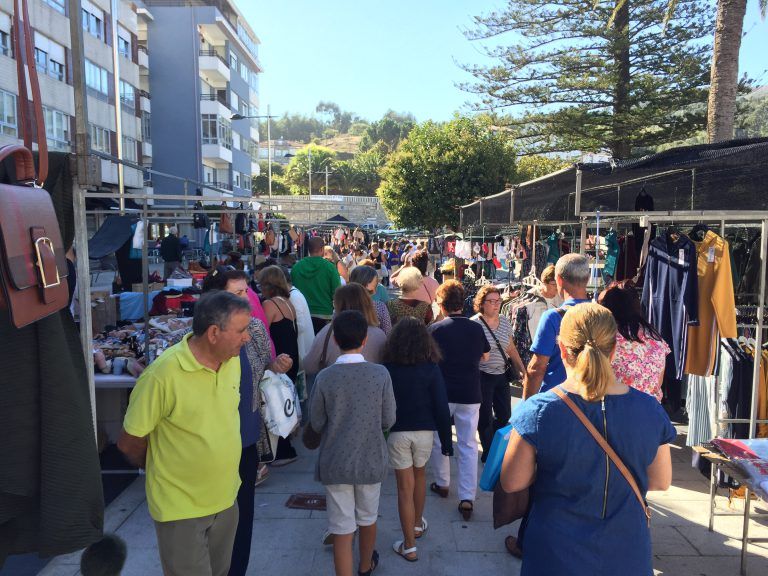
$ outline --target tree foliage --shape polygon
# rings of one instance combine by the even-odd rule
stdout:
[[[742,106],[737,109],[736,124],[740,136],[747,137],[763,137],[768,136],[768,93],[766,96],[746,99]]]
[[[572,162],[562,158],[537,155],[529,155],[518,158],[516,166],[516,175],[513,183],[523,183],[552,173],[560,170],[568,166],[572,165]]]
[[[389,151],[394,151],[400,142],[407,137],[409,132],[415,125],[415,118],[410,114],[398,114],[390,109],[380,120],[372,123],[365,132],[360,142],[360,150],[365,151],[374,147],[377,143],[382,142],[386,145]]]
[[[291,194],[301,195],[309,193],[309,171],[312,170],[312,183],[313,193],[319,193],[322,185],[324,187],[325,180],[318,174],[327,165],[331,166],[337,156],[336,152],[326,147],[311,144],[297,151],[297,152],[288,165],[282,180],[289,189]]]
[[[503,10],[474,18],[475,28],[466,33],[470,40],[509,38],[509,44],[484,50],[496,63],[490,66],[474,65],[464,66],[476,79],[462,88],[481,97],[478,109],[517,114],[507,118],[507,123],[517,130],[520,144],[526,152],[610,151],[615,157],[628,157],[634,149],[653,146],[669,140],[685,138],[704,126],[704,114],[699,108],[683,112],[690,104],[706,102],[710,49],[706,41],[713,29],[712,8],[699,0],[679,0],[673,8],[665,29],[663,23],[670,0],[580,0],[509,0]]]
[[[271,134],[274,139],[281,139],[309,143],[314,140],[327,137],[335,131],[335,134],[348,134],[353,124],[361,124],[367,126],[365,121],[352,112],[342,110],[336,103],[320,101],[315,110],[318,117],[308,116],[297,114],[287,114],[271,122]],[[260,122],[260,132],[263,137],[267,134],[267,122]]]
[[[268,195],[269,191],[269,169],[268,161],[264,160],[259,162],[260,174],[252,178],[252,191],[254,195]],[[284,173],[284,167],[276,162],[272,162],[272,195],[285,195],[289,193],[288,189],[281,179]]]
[[[515,152],[511,136],[505,131],[494,130],[488,121],[482,119],[457,118],[444,124],[428,122],[415,126],[408,136],[390,156],[382,172],[382,182],[377,192],[388,215],[400,226],[436,229],[445,225],[458,226],[457,206],[471,202],[476,198],[503,190],[505,185],[513,180],[515,173]]]

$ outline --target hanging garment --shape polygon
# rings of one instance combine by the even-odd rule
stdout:
[[[639,251],[636,247],[636,238],[632,233],[618,239],[619,245],[619,255],[616,273],[616,280],[620,281],[634,277],[637,273],[639,265]]]
[[[687,325],[698,323],[698,279],[695,268],[697,260],[696,249],[693,243],[683,235],[668,233],[650,242],[642,294],[642,303],[648,320],[661,335],[673,351],[667,358],[665,377],[679,380],[682,376],[685,362]]]
[[[710,411],[714,388],[716,384],[714,377],[706,377],[691,375],[687,377],[686,409],[689,419],[688,433],[686,439],[686,446],[693,447],[710,440],[716,435]]]
[[[731,266],[728,243],[712,231],[706,231],[703,241],[694,241],[697,255],[698,311],[699,324],[688,329],[687,344],[686,373],[695,375],[708,376],[712,374],[714,369],[720,337],[733,338],[737,336],[734,292],[731,271]]]
[[[194,229],[208,229],[210,225],[210,220],[207,214],[204,212],[202,203],[198,201],[195,205],[195,211],[193,215],[193,225]]]
[[[247,218],[245,213],[240,212],[236,214],[235,221],[235,233],[238,234],[243,235],[247,233]]]
[[[103,501],[100,466],[93,425],[86,365],[77,327],[67,308],[23,328],[16,329],[6,316],[0,317],[0,373],[2,377],[2,394],[0,398],[0,518],[0,569],[9,554],[38,553],[43,556],[61,555],[81,549],[101,538],[103,525]],[[44,186],[51,194],[65,250],[73,244],[74,232],[72,175],[69,168],[69,154],[53,153],[49,155],[49,174]],[[4,165],[0,165],[0,181],[9,183]],[[123,246],[126,259],[131,245],[129,237]]]
[[[546,243],[548,249],[546,261],[547,264],[555,264],[560,257],[560,251],[559,238],[558,233],[554,232],[547,238]],[[536,271],[540,273],[542,271],[538,270]]]
[[[613,279],[616,275],[619,252],[619,244],[617,234],[615,230],[611,229],[606,236],[605,240],[607,247],[607,251],[603,272],[604,277],[607,281],[608,278]]]
[[[221,213],[219,229],[220,232],[226,234],[232,234],[234,230],[231,217],[228,212],[225,211]],[[222,210],[226,210],[226,206],[222,204]]]

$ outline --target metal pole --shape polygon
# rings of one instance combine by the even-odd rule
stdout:
[[[327,162],[326,161],[325,174],[325,192],[326,196],[328,195],[329,181],[329,170]]]
[[[510,225],[514,223],[514,196],[515,188],[513,187],[510,191],[510,214],[509,223]]]
[[[582,173],[581,169],[577,169],[576,174],[576,185],[575,208],[575,215],[579,217],[581,210],[581,201],[582,179]]]
[[[268,147],[268,194],[270,201],[272,197],[272,151],[271,128],[271,120],[270,105],[267,105],[267,125]]]
[[[690,209],[693,210],[694,208],[694,201],[696,185],[696,170],[695,168],[691,170],[691,202]]]
[[[120,71],[118,47],[118,28],[119,0],[111,0],[112,24],[112,46],[113,72],[113,79],[115,98],[116,143],[117,147],[117,156],[119,160],[123,160],[123,149],[122,138],[123,134],[122,125],[122,104],[120,96]],[[124,167],[122,163],[118,163],[117,167],[118,173],[119,207],[121,215],[124,214],[125,206]],[[77,12],[77,17],[70,13],[70,20],[74,19],[79,21],[80,12]]]
[[[479,201],[479,224],[482,225],[483,223],[483,201],[481,198]]]
[[[91,407],[94,438],[97,442],[97,424],[95,394],[95,381],[93,361],[92,320],[88,240],[85,193],[89,178],[90,169],[88,156],[90,148],[88,126],[87,101],[86,95],[82,31],[81,19],[78,17],[69,19],[70,27],[75,115],[75,140],[77,164],[77,179],[73,192],[74,202],[76,261],[78,282],[77,286],[79,303],[80,337],[86,371]],[[81,0],[69,0],[69,14],[81,15]]]

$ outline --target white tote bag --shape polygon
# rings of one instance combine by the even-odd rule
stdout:
[[[301,417],[301,411],[295,387],[289,377],[284,374],[277,374],[267,369],[259,384],[263,399],[265,403],[265,425],[270,432],[286,439],[298,425]]]

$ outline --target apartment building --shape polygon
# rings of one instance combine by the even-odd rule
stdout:
[[[122,146],[124,159],[137,163],[151,162],[152,148],[142,135],[142,123],[149,120],[149,101],[140,90],[140,77],[148,73],[148,60],[141,57],[137,35],[139,23],[144,17],[138,14],[133,3],[120,0],[118,14],[111,14],[111,0],[82,0],[81,18],[83,30],[88,117],[92,148],[113,155],[117,155],[117,140],[115,106],[118,97],[122,105]],[[30,22],[34,37],[35,62],[38,72],[49,149],[53,151],[71,151],[74,146],[74,98],[68,0],[29,0]],[[19,142],[18,85],[11,36],[13,0],[0,0],[0,144]],[[118,182],[116,164],[102,159],[102,192],[114,189]],[[124,171],[124,181],[127,192],[144,189],[143,171],[126,167]],[[119,94],[115,94],[112,46],[117,41],[119,55]],[[112,19],[117,18],[117,38],[113,38]]]
[[[232,0],[145,0],[142,5],[152,13],[145,30],[140,32],[140,39],[145,38],[152,65],[151,73],[148,78],[153,110],[150,127],[154,149],[153,166],[156,170],[203,182],[231,192],[233,199],[251,196],[251,178],[259,173],[258,158],[258,119],[231,120],[234,114],[250,116],[259,114],[258,85],[261,68],[258,58],[258,39]],[[184,194],[184,183],[154,177],[155,194],[167,193]],[[187,194],[197,193],[188,187]],[[202,188],[203,195],[212,192]]]

